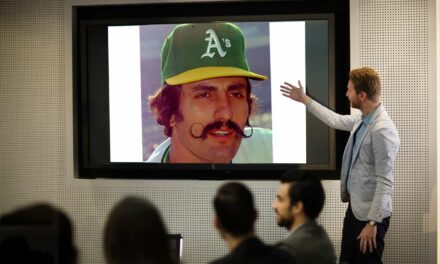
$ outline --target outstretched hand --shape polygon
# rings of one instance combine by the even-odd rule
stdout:
[[[281,87],[280,91],[282,92],[282,95],[301,103],[307,104],[310,99],[306,94],[305,95],[304,89],[300,81],[298,81],[298,87],[287,82],[284,82],[284,84],[279,86]]]

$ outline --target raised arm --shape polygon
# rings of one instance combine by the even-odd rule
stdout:
[[[360,117],[356,118],[352,116],[348,115],[342,115],[338,114],[324,106],[320,104],[315,101],[305,93],[304,89],[300,81],[298,81],[298,86],[293,85],[285,81],[284,84],[280,85],[280,90],[283,96],[287,97],[295,101],[302,103],[306,106],[308,111],[323,122],[329,126],[335,129],[343,130],[348,131],[352,130],[355,123]]]

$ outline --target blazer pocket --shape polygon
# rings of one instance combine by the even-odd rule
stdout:
[[[364,175],[362,179],[362,186],[364,186],[360,189],[361,191],[361,197],[362,201],[372,201],[374,197],[376,187],[376,183],[373,175],[369,174],[370,175]]]

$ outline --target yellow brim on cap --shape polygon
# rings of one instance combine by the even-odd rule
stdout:
[[[268,77],[261,75],[235,67],[202,67],[200,68],[192,69],[184,72],[175,76],[169,78],[164,81],[170,85],[179,85],[192,82],[213,78],[224,77],[231,77],[235,76],[246,77],[253,79],[260,80],[266,80]]]

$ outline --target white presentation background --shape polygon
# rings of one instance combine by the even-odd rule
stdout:
[[[280,91],[280,85],[286,81],[298,87],[298,79],[302,84],[304,88],[306,84],[305,75],[305,21],[296,21],[294,22],[271,22],[269,27],[270,31],[270,63],[271,67],[272,117],[273,145],[273,163],[306,163],[306,119],[305,106],[301,103],[296,102],[282,95]]]
[[[306,163],[306,132],[305,107],[300,103],[295,102],[283,96],[280,91],[280,85],[286,81],[296,84],[300,80],[305,88],[305,21],[297,21],[293,22],[269,22],[270,38],[271,98],[272,111],[273,163]],[[141,83],[140,37],[139,26],[115,26],[108,29],[109,48],[110,130],[110,162],[143,162],[142,146]]]
[[[115,162],[142,162],[142,129],[141,100],[140,49],[140,41],[139,26],[120,26],[116,27],[109,27],[108,32],[109,66],[109,87],[110,129],[110,161]]]

